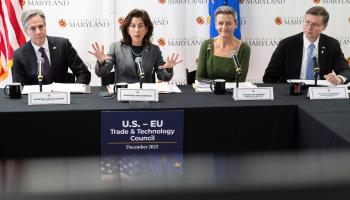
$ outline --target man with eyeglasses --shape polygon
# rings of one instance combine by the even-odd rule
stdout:
[[[13,81],[21,83],[23,85],[34,85],[38,84],[39,75],[38,68],[38,58],[42,61],[43,84],[50,84],[54,82],[59,83],[75,82],[78,83],[89,84],[91,79],[91,74],[86,65],[85,65],[68,39],[60,37],[47,36],[46,31],[46,22],[44,13],[40,10],[34,9],[29,10],[25,10],[22,15],[21,21],[24,29],[30,40],[14,52],[13,59]],[[68,68],[70,68],[76,78],[76,80],[68,75]]]
[[[329,18],[329,15],[325,8],[317,6],[311,8],[306,12],[303,27],[303,32],[286,38],[280,41],[280,42],[273,54],[263,77],[264,83],[285,83],[289,79],[308,79],[312,80],[314,77],[314,63],[315,59],[318,60],[320,70],[319,73],[321,79],[325,79],[335,85],[345,83],[350,81],[350,69],[348,64],[337,40],[321,33],[326,29]]]

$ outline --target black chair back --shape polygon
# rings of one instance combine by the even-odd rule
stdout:
[[[195,82],[196,70],[189,72],[187,68],[186,70],[186,73],[187,85],[191,85]]]
[[[115,80],[115,72],[111,72],[106,76],[101,78],[101,85],[104,86],[111,84],[114,84]]]
[[[76,81],[74,74],[67,72],[66,75],[65,79],[65,83],[75,83]]]

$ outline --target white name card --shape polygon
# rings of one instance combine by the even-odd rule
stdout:
[[[274,98],[273,87],[259,87],[255,88],[234,88],[233,95],[233,99],[236,100],[273,100]]]
[[[28,105],[44,105],[63,104],[70,104],[70,92],[32,92],[28,94]]]
[[[118,90],[117,97],[118,101],[154,101],[159,102],[158,91],[154,89],[135,89],[119,88]]]
[[[310,100],[317,99],[348,99],[349,97],[347,86],[332,86],[328,87],[309,87],[308,94],[308,95],[310,98]]]

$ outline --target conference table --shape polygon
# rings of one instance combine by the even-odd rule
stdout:
[[[268,86],[274,88],[274,100],[244,101],[234,101],[231,94],[217,95],[210,93],[197,93],[189,85],[179,86],[182,93],[160,94],[158,102],[118,102],[115,97],[111,99],[103,99],[97,94],[105,88],[92,86],[90,94],[71,94],[71,104],[65,105],[41,105],[29,106],[27,96],[23,95],[21,99],[12,99],[5,97],[1,92],[0,117],[1,127],[0,158],[58,157],[67,156],[99,156],[100,152],[101,111],[175,111],[180,110],[184,112],[184,133],[183,150],[184,154],[197,153],[239,153],[281,151],[296,151],[310,149],[350,148],[350,100],[308,100],[305,95],[297,96],[289,96],[289,84],[264,84],[258,86]]]

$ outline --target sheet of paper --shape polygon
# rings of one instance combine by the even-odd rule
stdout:
[[[163,82],[159,83],[144,83],[142,84],[142,88],[147,89],[155,89],[160,93],[181,93],[181,91],[176,84],[174,84],[167,82]],[[140,84],[139,83],[136,83],[132,84],[128,84],[128,88],[133,89],[138,89],[140,88]]]
[[[176,84],[171,83],[167,82],[163,82],[159,83],[143,83],[142,86],[143,89],[155,89],[159,92],[157,93],[181,93],[181,91]],[[128,84],[128,88],[131,89],[140,89],[140,84],[138,83],[131,83],[133,84]],[[114,85],[112,84],[107,86],[107,91],[108,89],[109,93],[113,93],[114,91],[113,89]]]
[[[314,80],[310,80],[296,79],[288,79],[287,81],[288,83],[295,82],[305,83],[307,85],[314,85],[315,81]],[[334,86],[333,84],[326,80],[318,80],[317,83],[317,85],[324,86]]]
[[[45,92],[49,92],[54,91],[61,92],[80,93],[90,93],[90,87],[89,85],[74,83],[53,83],[49,85],[43,85],[42,87],[42,91]],[[39,92],[40,90],[39,85],[26,85],[23,87],[22,94],[27,94],[31,92]]]
[[[194,88],[196,92],[212,92],[211,88],[210,87],[210,81],[199,81],[197,79],[193,85],[193,89]],[[252,88],[257,87],[257,86],[250,82],[239,82],[239,87],[242,88]],[[225,87],[227,89],[231,89],[236,87],[236,82],[226,82]]]

